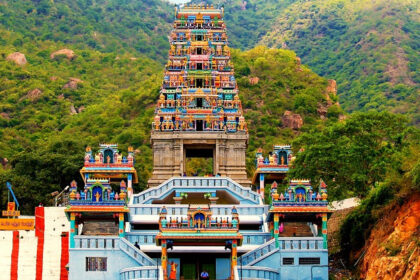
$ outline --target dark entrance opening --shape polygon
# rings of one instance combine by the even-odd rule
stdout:
[[[202,63],[197,63],[197,70],[202,70]]]
[[[200,98],[195,99],[197,100],[197,107],[199,108],[203,107],[203,100],[204,99]]]
[[[203,35],[197,35],[196,37],[196,41],[203,41]]]
[[[196,131],[203,131],[203,120],[197,120],[196,123]]]
[[[184,145],[184,171],[187,176],[197,176],[214,175],[214,153],[215,145],[205,144],[199,145],[192,144],[190,145]],[[197,122],[197,129],[203,129],[203,120]]]
[[[196,87],[201,88],[203,85],[203,79],[197,79],[196,82]]]
[[[197,47],[196,52],[197,55],[201,55],[202,53],[202,48],[198,48]]]

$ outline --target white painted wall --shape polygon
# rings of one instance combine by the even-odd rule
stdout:
[[[6,280],[10,279],[10,274],[11,258],[13,243],[13,232],[11,231],[0,231],[0,278]]]
[[[36,263],[37,247],[38,239],[35,235],[35,231],[24,231],[22,230],[18,232],[20,236],[19,245],[19,249],[18,272],[18,278],[28,280],[35,280],[36,270]]]
[[[61,233],[66,231],[69,232],[70,228],[70,224],[67,219],[64,211],[65,207],[44,207],[45,215],[44,251],[43,262],[43,280],[59,280],[60,278],[61,247]]]

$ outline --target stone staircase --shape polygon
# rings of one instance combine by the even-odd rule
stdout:
[[[276,240],[272,239],[271,240],[267,242],[253,250],[241,256],[238,261],[238,265],[246,266],[250,266],[255,263],[256,263],[270,255],[278,251],[278,248],[275,247],[275,241]]]
[[[281,237],[313,237],[313,234],[309,225],[305,222],[285,222],[283,232],[279,233],[280,238]]]
[[[105,235],[118,235],[118,225],[113,221],[85,221],[83,225],[82,231],[82,235],[94,236]]]

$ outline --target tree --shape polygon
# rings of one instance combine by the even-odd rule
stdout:
[[[297,155],[290,173],[289,178],[309,178],[316,182],[322,179],[328,184],[330,195],[335,199],[341,198],[351,195],[363,197],[367,195],[370,189],[383,180],[389,170],[401,168],[401,152],[408,143],[408,135],[410,131],[407,119],[401,116],[385,112],[369,112],[367,113],[356,113],[344,122],[334,123],[320,130],[314,128],[298,137],[293,143],[294,150],[301,150]]]

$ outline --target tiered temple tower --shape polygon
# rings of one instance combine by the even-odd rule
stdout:
[[[247,127],[243,114],[232,63],[230,57],[225,24],[223,20],[223,8],[217,9],[212,6],[198,6],[194,5],[176,9],[176,16],[172,32],[170,36],[170,46],[169,57],[164,78],[156,108],[151,137],[154,157],[154,167],[153,174],[149,182],[149,186],[155,186],[174,176],[180,176],[186,172],[186,159],[190,157],[213,158],[213,173],[229,177],[246,186],[251,185],[246,173],[245,156],[248,138]]]

